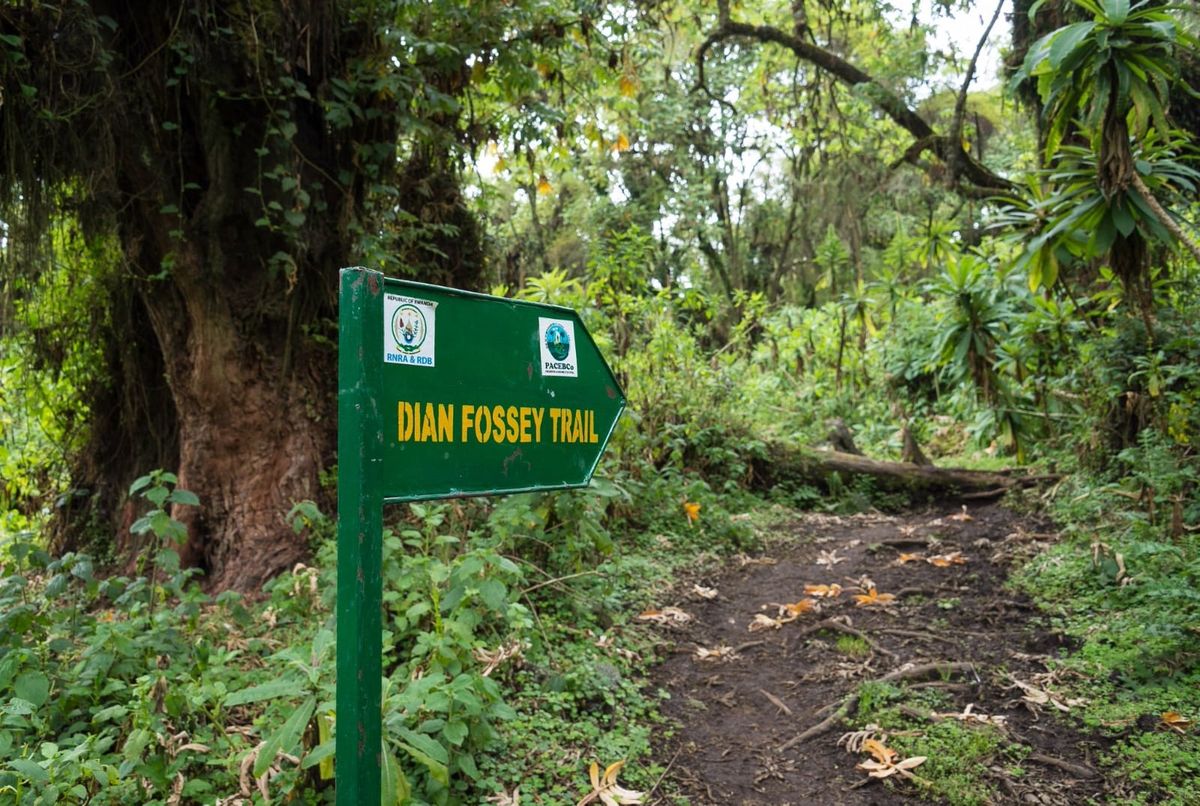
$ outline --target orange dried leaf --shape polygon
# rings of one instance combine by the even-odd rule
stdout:
[[[689,622],[693,619],[692,615],[676,607],[667,607],[660,610],[654,609],[649,609],[639,614],[636,619],[643,621],[650,621],[665,624],[672,623],[681,624]]]
[[[909,562],[918,561],[922,559],[922,556],[918,553],[900,553],[895,562],[901,565],[905,564]]]
[[[1192,725],[1192,720],[1182,716],[1179,712],[1169,711],[1161,714],[1161,725],[1166,728],[1182,734],[1186,732]]]
[[[812,611],[815,606],[815,601],[808,599],[804,599],[793,603],[787,603],[778,605],[780,616],[786,615],[794,619],[800,615]]]
[[[814,596],[820,598],[836,598],[843,590],[839,583],[834,583],[829,585],[805,584],[804,591],[805,595]]]
[[[933,566],[944,568],[953,565],[958,565],[965,564],[967,560],[960,551],[956,551],[945,554],[929,556],[926,561]]]
[[[602,776],[599,771],[599,766],[596,762],[592,762],[589,768],[589,777],[592,787],[592,791],[583,797],[575,806],[585,806],[598,800],[607,806],[623,806],[643,803],[644,793],[628,790],[618,785],[617,775],[626,762],[622,760],[608,766]]]
[[[897,596],[891,594],[881,594],[874,588],[870,588],[866,594],[855,594],[856,606],[868,606],[883,605],[885,606],[894,602]]]
[[[897,756],[897,752],[876,739],[868,738],[862,742],[862,750],[868,753],[881,763],[888,764]]]

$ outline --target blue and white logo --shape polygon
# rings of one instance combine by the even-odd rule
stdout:
[[[578,373],[573,321],[539,317],[539,340],[541,375],[553,377],[578,377]]]

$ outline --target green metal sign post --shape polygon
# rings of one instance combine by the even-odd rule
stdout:
[[[505,299],[394,279],[364,268],[341,271],[338,418],[338,544],[336,788],[338,806],[380,803],[382,755],[381,668],[382,634],[382,506],[387,503],[587,486],[625,403],[623,393],[579,316],[571,309]]]

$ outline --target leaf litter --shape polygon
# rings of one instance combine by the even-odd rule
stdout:
[[[915,699],[918,729],[949,719],[969,730],[999,730],[1005,742],[1030,745],[1031,760],[1016,777],[1004,763],[979,768],[980,794],[996,802],[1078,803],[1102,798],[1103,777],[1083,778],[1053,760],[1094,757],[1113,741],[1099,736],[1080,737],[1070,720],[1038,720],[1037,709],[1077,705],[1058,680],[1045,676],[1047,628],[1030,622],[1032,609],[1009,604],[1024,597],[1004,588],[1007,569],[980,540],[999,546],[1013,532],[1047,533],[1047,526],[989,503],[972,506],[969,520],[960,519],[961,507],[888,520],[802,516],[791,544],[772,543],[772,558],[734,557],[723,576],[706,579],[721,598],[694,602],[695,620],[685,625],[691,645],[686,652],[667,655],[655,678],[671,695],[663,710],[681,725],[656,760],[670,767],[661,787],[699,804],[754,803],[764,806],[796,803],[796,792],[806,792],[806,800],[855,806],[881,802],[877,782],[897,788],[936,779],[927,762],[938,757],[920,744],[923,730],[892,733],[917,737],[894,748],[887,734],[854,720],[855,706],[843,707],[863,684],[900,671],[900,703],[928,686],[940,691],[936,710]],[[912,535],[930,528],[932,518],[945,526],[934,548],[897,563],[897,554],[876,554],[873,548],[897,533]],[[921,590],[969,565],[973,582],[955,609],[940,608],[936,596],[899,596]],[[895,656],[847,657],[841,649],[841,631],[828,624],[854,612],[854,628]],[[857,735],[858,766],[845,764],[845,742],[789,741],[826,721],[844,737]],[[802,581],[832,570],[817,557],[838,557],[836,567],[847,576],[836,596]],[[813,607],[800,614],[786,608],[797,592],[797,579]],[[978,674],[948,677],[935,669],[969,663]],[[745,644],[745,610],[759,608],[748,628],[764,637]],[[736,664],[718,660],[731,645],[745,656]],[[925,560],[928,555],[948,560],[945,569]],[[983,552],[969,560],[962,551],[972,546]],[[873,753],[862,749],[868,738],[879,742]],[[718,653],[701,663],[698,648]],[[946,639],[931,643],[921,637],[930,634]],[[1008,674],[1031,688],[1017,687]],[[774,702],[786,702],[790,715]]]

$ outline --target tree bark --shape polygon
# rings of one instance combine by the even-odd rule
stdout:
[[[307,543],[286,524],[285,515],[296,501],[319,498],[318,472],[334,460],[335,433],[331,389],[335,387],[334,352],[305,345],[289,346],[285,311],[292,307],[280,288],[265,291],[276,296],[277,316],[253,318],[253,310],[236,299],[240,289],[204,281],[199,250],[185,250],[174,268],[177,292],[151,295],[145,300],[166,361],[166,373],[178,424],[178,484],[201,497],[201,507],[176,507],[173,514],[188,527],[189,539],[179,550],[183,564],[206,571],[206,585],[215,589],[255,590],[267,579],[307,557]]]

